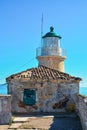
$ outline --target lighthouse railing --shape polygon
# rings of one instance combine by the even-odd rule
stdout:
[[[56,55],[61,56],[67,57],[66,56],[66,50],[65,49],[59,50],[57,49],[59,48],[52,48],[54,47],[50,48],[46,47],[47,48],[38,47],[36,50],[36,57],[41,56],[58,56]]]

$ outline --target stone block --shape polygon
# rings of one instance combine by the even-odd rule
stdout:
[[[9,95],[3,96],[5,95],[0,95],[0,124],[10,124],[12,119],[11,118],[11,96]]]

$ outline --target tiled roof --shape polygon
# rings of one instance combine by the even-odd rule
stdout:
[[[43,80],[47,79],[51,79],[56,80],[54,79],[59,80],[57,79],[66,80],[81,80],[81,78],[75,77],[70,75],[66,73],[61,72],[57,70],[52,69],[44,66],[40,66],[37,68],[32,68],[17,74],[11,75],[11,76],[7,78],[7,80],[19,78],[26,78],[38,80],[39,79],[45,79]]]

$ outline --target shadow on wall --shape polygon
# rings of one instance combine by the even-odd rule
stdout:
[[[79,117],[75,114],[62,114],[54,116],[53,123],[51,125],[49,130],[82,130],[81,122],[80,121]]]

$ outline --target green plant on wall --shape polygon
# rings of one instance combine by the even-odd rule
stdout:
[[[13,124],[12,123],[12,119],[9,119],[8,124],[9,125]]]

